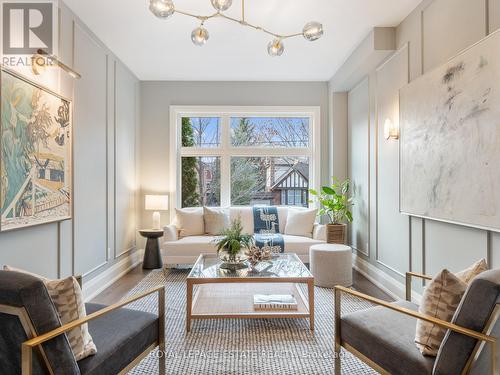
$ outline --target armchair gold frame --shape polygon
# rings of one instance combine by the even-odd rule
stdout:
[[[157,346],[162,353],[158,356],[159,360],[159,371],[160,375],[165,375],[165,287],[161,286],[129,298],[123,301],[106,307],[100,310],[88,315],[84,318],[78,319],[46,333],[38,336],[32,333],[32,338],[22,344],[22,355],[21,359],[22,365],[22,375],[32,375],[32,356],[34,348],[42,348],[41,344],[54,338],[72,329],[120,308],[154,293],[158,293],[158,316],[159,320],[158,331],[158,340],[147,348],[126,367],[119,374],[125,374],[133,368]],[[49,366],[49,372],[53,373]]]
[[[483,332],[477,332],[440,319],[389,303],[371,296],[340,286],[335,286],[335,375],[341,375],[341,361],[340,352],[342,347],[353,354],[368,365],[383,375],[390,375],[390,373],[372,360],[368,358],[347,343],[343,342],[341,336],[341,297],[342,293],[349,294],[372,303],[415,318],[423,320],[441,327],[470,337],[478,340],[473,352],[468,361],[461,375],[467,375],[470,371],[475,361],[479,358],[479,354],[486,344],[490,344],[491,354],[491,375],[500,375],[497,367],[496,352],[497,339],[490,335],[493,328],[500,315],[500,305],[497,304]],[[432,280],[432,277],[425,275],[412,272],[406,272],[406,300],[411,301],[411,285],[413,276],[424,280]]]

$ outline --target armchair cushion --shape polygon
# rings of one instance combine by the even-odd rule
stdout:
[[[482,332],[492,313],[496,305],[500,303],[500,269],[486,271],[482,273],[473,280],[462,299],[452,320],[452,322],[460,326],[474,330],[478,332]],[[457,374],[461,373],[476,344],[476,340],[464,335],[457,333],[448,331],[442,343],[436,359],[434,375]]]
[[[0,304],[12,307],[24,307],[38,335],[48,332],[61,326],[58,314],[45,286],[41,279],[28,274],[12,271],[0,271]],[[14,369],[13,373],[17,372],[21,365],[21,343],[27,341],[27,337],[17,317],[7,314],[0,314],[0,330],[2,334],[0,338],[0,366],[2,372],[9,373],[9,369]],[[73,354],[66,335],[60,335],[42,345],[43,349],[52,368],[54,374],[81,374]],[[33,355],[33,374],[39,374],[44,373],[41,369],[46,367],[39,361],[38,356]],[[9,333],[4,335],[3,332]]]
[[[68,324],[72,321],[86,317],[86,313],[81,289],[75,277],[71,276],[64,279],[58,279],[52,280],[45,277],[6,265],[5,264],[4,270],[24,273],[41,279],[45,285],[59,316],[62,325]],[[84,324],[66,333],[69,342],[76,360],[79,360],[96,353],[96,348],[88,331],[88,325]]]
[[[98,352],[94,355],[78,361],[78,365],[82,374],[85,375],[90,374],[94,375],[101,374],[115,374],[123,369],[150,346],[158,341],[158,319],[157,315],[145,312],[125,308],[121,308],[89,322],[89,330],[97,347],[99,348]],[[86,309],[88,314],[94,313],[106,306],[87,302]]]
[[[414,344],[416,319],[383,307],[374,307],[369,309],[357,311],[342,317],[341,322],[341,336],[342,342],[348,344],[362,354],[375,362],[390,373],[396,375],[419,375],[432,374],[433,367],[435,358],[422,356]],[[417,311],[418,307],[411,302],[401,301],[394,304]]]

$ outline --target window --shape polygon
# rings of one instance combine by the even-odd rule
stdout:
[[[309,197],[308,189],[318,185],[319,171],[319,109],[315,107],[260,108],[248,107],[239,108],[229,107],[223,108],[207,107],[199,108],[173,106],[171,110],[171,123],[176,125],[171,128],[171,136],[177,145],[171,151],[172,169],[172,199],[178,207],[209,206],[243,206],[261,204],[307,206]]]

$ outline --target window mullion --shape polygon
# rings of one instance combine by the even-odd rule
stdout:
[[[230,115],[224,114],[221,118],[221,154],[221,207],[227,207],[231,205],[231,187],[230,164],[230,160],[231,156],[229,151],[230,145]]]

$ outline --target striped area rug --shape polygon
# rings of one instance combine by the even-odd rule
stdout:
[[[153,271],[129,292],[129,296],[160,285],[166,285],[166,353],[167,375],[234,375],[238,374],[253,375],[308,375],[333,374],[334,369],[333,302],[333,290],[315,287],[315,333],[309,330],[308,319],[261,319],[194,320],[190,334],[185,332],[186,277],[189,271],[170,269],[165,274],[160,270]],[[377,374],[348,352],[343,352],[342,365],[342,373],[350,375]],[[158,374],[158,352],[154,351],[129,373],[135,375]],[[371,307],[371,304],[351,296],[345,295],[342,302],[342,314]],[[129,306],[138,310],[157,313],[157,296],[150,296]]]

